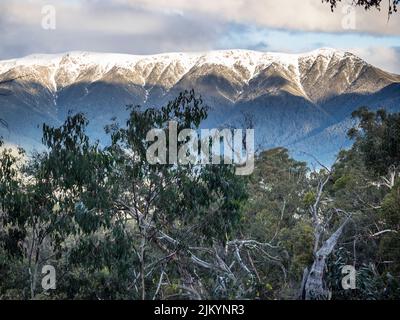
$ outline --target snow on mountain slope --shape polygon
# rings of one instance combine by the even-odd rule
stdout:
[[[0,76],[14,71],[29,79],[30,75],[39,69],[45,68],[49,70],[46,74],[47,79],[40,79],[39,75],[34,76],[35,80],[44,83],[51,83],[54,91],[77,82],[92,82],[99,81],[108,74],[115,72],[123,74],[131,73],[127,80],[131,80],[134,84],[144,86],[160,86],[169,89],[178,83],[190,70],[204,67],[221,66],[233,72],[242,86],[248,85],[251,80],[256,78],[260,73],[273,65],[285,74],[284,78],[296,84],[298,93],[308,97],[307,89],[303,89],[303,83],[308,81],[310,68],[312,73],[325,74],[333,60],[339,61],[348,60],[348,63],[357,63],[366,66],[365,62],[351,54],[332,49],[319,49],[309,53],[301,54],[268,53],[245,50],[236,50],[214,51],[203,53],[171,53],[145,56],[120,54],[77,52],[55,55],[33,55],[18,59],[0,61]],[[350,76],[345,74],[344,79],[351,85]],[[312,94],[308,98],[312,98],[316,95]],[[314,67],[318,62],[318,68]],[[316,83],[311,83],[311,87]]]

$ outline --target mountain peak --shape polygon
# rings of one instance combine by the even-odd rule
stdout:
[[[229,95],[223,94],[229,100],[236,101],[246,89],[250,82],[260,76],[274,79],[280,83],[279,88],[315,101],[326,96],[328,91],[341,92],[349,91],[366,92],[375,84],[370,84],[368,79],[362,84],[353,85],[368,64],[363,60],[348,52],[331,48],[322,48],[306,53],[288,53],[255,51],[241,49],[219,50],[204,52],[176,52],[151,55],[133,55],[127,54],[74,51],[58,54],[34,54],[22,58],[0,61],[0,77],[7,78],[6,72],[12,71],[16,74],[23,75],[26,81],[38,81],[54,92],[77,82],[93,83],[97,81],[108,82],[120,81],[143,87],[159,87],[167,91],[179,84],[192,87],[203,78],[212,75],[227,79],[231,87]],[[377,79],[377,90],[390,82],[397,82],[399,77],[380,72],[375,75],[383,79]],[[337,78],[333,84],[336,88],[315,89],[318,82],[325,79],[327,85],[333,81],[330,77]],[[330,74],[331,67],[342,72]],[[260,93],[268,89],[259,87],[256,91]],[[263,83],[258,86],[268,86],[269,82]]]
[[[141,60],[157,60],[194,59],[217,59],[219,63],[224,59],[247,59],[251,58],[256,59],[263,56],[277,57],[291,57],[293,58],[320,55],[331,55],[335,54],[342,55],[349,54],[347,52],[331,48],[321,48],[310,52],[304,53],[294,53],[272,52],[257,51],[241,49],[216,50],[201,52],[174,52],[145,55],[138,55],[115,53],[108,53],[84,51],[73,51],[55,54],[32,54],[24,57],[0,61],[0,65],[14,65],[27,64],[25,65],[37,64],[37,65],[58,63],[64,59],[78,60],[77,62],[107,63],[126,62],[135,62]]]

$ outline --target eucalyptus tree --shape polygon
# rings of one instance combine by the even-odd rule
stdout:
[[[375,9],[380,10],[382,5],[383,0],[352,0],[351,4],[354,6],[358,7],[362,7],[366,10],[368,10]],[[400,0],[388,0],[388,12],[389,16],[395,13],[397,13],[399,4],[400,4]],[[342,2],[342,0],[322,0],[322,2],[327,3],[331,6],[331,10],[334,11],[334,10],[337,6],[337,4]]]

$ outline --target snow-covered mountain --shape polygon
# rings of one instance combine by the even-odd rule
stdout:
[[[0,97],[0,117],[9,122],[9,131],[1,129],[0,134],[10,141],[24,145],[37,145],[40,141],[40,124],[44,122],[58,123],[64,119],[69,110],[86,112],[91,122],[90,133],[100,138],[104,126],[115,116],[122,120],[126,115],[126,105],[160,106],[170,100],[182,90],[194,88],[212,108],[209,118],[204,126],[243,125],[244,114],[250,115],[255,123],[257,140],[261,147],[285,146],[296,152],[304,151],[329,161],[341,145],[346,146],[345,129],[350,125],[349,114],[363,104],[374,108],[384,106],[392,110],[400,110],[400,76],[385,72],[369,64],[351,53],[330,49],[321,49],[309,53],[301,54],[270,53],[242,50],[212,51],[204,53],[174,53],[146,56],[77,52],[55,55],[33,55],[19,59],[0,61],[0,80],[17,79],[0,86],[0,93],[9,93]]]

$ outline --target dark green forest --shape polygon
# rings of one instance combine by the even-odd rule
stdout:
[[[207,116],[207,108],[193,92],[184,92],[164,107],[144,110],[139,107],[130,107],[130,118],[122,125],[114,123],[105,128],[111,142],[106,147],[86,136],[88,121],[83,114],[70,115],[61,127],[43,126],[43,142],[46,151],[27,153],[21,149],[14,151],[2,144],[0,159],[0,299],[267,299],[400,299],[400,114],[388,114],[383,109],[373,113],[364,107],[352,114],[357,125],[347,133],[354,143],[352,149],[341,151],[332,167],[311,168],[305,163],[292,158],[288,150],[280,148],[257,153],[255,173],[247,177],[236,176],[232,165],[150,165],[146,160],[146,133],[153,128],[168,129],[168,121],[172,119],[178,122],[179,129],[190,128],[196,129]],[[47,290],[42,288],[43,268],[48,264],[56,270],[56,286]],[[355,268],[355,287],[345,290],[342,285],[345,265]]]

